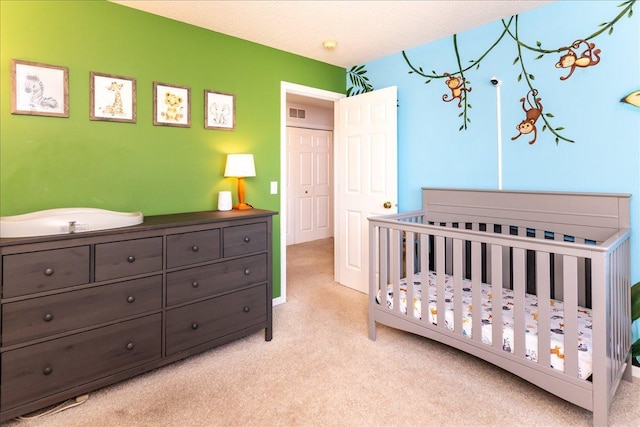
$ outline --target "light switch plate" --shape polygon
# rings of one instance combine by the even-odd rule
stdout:
[[[278,186],[276,181],[272,181],[270,184],[270,194],[277,194],[278,192]]]

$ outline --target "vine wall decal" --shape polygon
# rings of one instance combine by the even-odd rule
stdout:
[[[540,54],[533,60],[540,60],[549,54],[562,54],[558,59],[554,59],[553,67],[567,73],[559,78],[565,82],[579,69],[584,70],[597,65],[601,59],[601,51],[592,40],[603,34],[611,35],[617,22],[625,16],[633,17],[633,7],[637,0],[627,0],[616,6],[622,10],[611,20],[599,24],[600,29],[583,38],[577,38],[571,44],[553,49],[544,49],[540,40],[533,46],[520,39],[518,33],[518,14],[506,20],[501,20],[504,29],[494,42],[476,59],[470,60],[466,67],[462,66],[457,35],[453,35],[453,46],[457,64],[457,71],[448,71],[439,73],[434,70],[425,73],[423,66],[414,65],[404,50],[402,53],[403,57],[410,69],[409,73],[425,78],[425,85],[436,79],[446,79],[444,82],[450,92],[446,93],[442,98],[445,103],[458,99],[457,107],[463,109],[458,115],[462,120],[459,131],[466,130],[471,121],[469,111],[472,107],[468,100],[471,89],[471,82],[464,74],[472,69],[478,70],[483,59],[507,36],[515,42],[518,53],[512,64],[520,66],[520,72],[516,81],[524,81],[528,87],[526,95],[519,100],[525,113],[525,120],[515,126],[519,134],[510,139],[515,140],[524,134],[532,134],[533,139],[528,142],[533,145],[538,137],[537,121],[542,119],[541,133],[548,130],[554,135],[556,146],[561,141],[572,143],[576,142],[560,133],[566,129],[561,126],[553,126],[550,121],[556,117],[550,112],[542,113],[541,94],[543,90],[534,85],[535,75],[528,71],[523,54],[523,49]],[[358,70],[364,71],[363,65]]]
[[[355,65],[347,71],[347,75],[349,76],[349,80],[353,86],[349,87],[347,91],[347,96],[353,96],[373,91],[374,89],[372,85],[370,84],[369,79],[366,75],[367,72],[364,65]]]

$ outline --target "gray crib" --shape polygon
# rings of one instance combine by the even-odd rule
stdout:
[[[370,218],[370,248],[369,337],[375,341],[377,323],[414,333],[446,344],[494,364],[570,402],[593,412],[593,425],[607,425],[609,407],[621,378],[631,382],[631,339],[629,194],[610,194],[422,188],[423,211]]]

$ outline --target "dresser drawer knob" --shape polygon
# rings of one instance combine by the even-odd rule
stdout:
[[[132,342],[128,342],[130,343],[127,343],[126,348],[128,350],[132,350],[135,346]]]
[[[131,295],[132,296],[128,296],[127,301],[128,303],[132,303],[135,302],[135,297]]]
[[[193,252],[197,252],[199,251],[199,247],[197,245],[193,245],[191,249],[192,249]]]
[[[251,273],[250,269],[245,269],[244,271],[244,275],[249,276]]]
[[[249,243],[250,241],[250,237],[245,237],[244,240],[245,243]]]
[[[51,268],[47,268],[44,270],[44,274],[47,276],[50,276],[54,274],[54,270]]]
[[[246,306],[243,308],[244,313],[245,312],[246,313],[250,312],[250,307]]]
[[[47,365],[43,370],[43,374],[46,375],[50,375],[53,371],[52,367],[49,365]]]
[[[192,287],[194,288],[198,288],[199,286],[199,282],[197,281],[193,281],[192,283]]]
[[[45,314],[44,318],[43,318],[45,322],[49,322],[53,320],[53,315],[50,313],[46,313],[48,314]]]
[[[199,323],[193,322],[191,326],[192,329],[194,330],[198,329],[199,325],[197,324]]]
[[[135,261],[135,257],[133,256],[129,256],[127,259],[127,260],[129,263],[133,263]]]

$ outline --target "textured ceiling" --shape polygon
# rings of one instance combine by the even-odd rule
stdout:
[[[360,64],[414,47],[532,9],[552,2],[548,1],[521,0],[517,1],[491,0],[355,1],[263,1],[111,0],[116,3],[278,49],[346,68]],[[338,43],[335,49],[327,50],[322,47],[322,40],[333,39]]]

